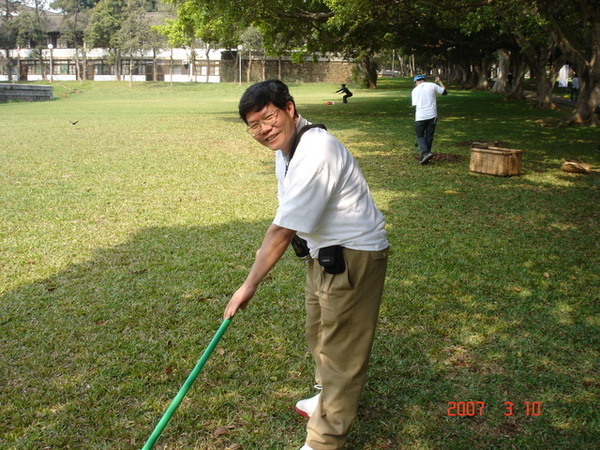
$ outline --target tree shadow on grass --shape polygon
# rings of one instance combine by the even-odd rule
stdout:
[[[466,444],[480,448],[551,446],[577,448],[591,447],[593,426],[598,420],[594,402],[599,388],[597,369],[598,268],[596,195],[582,180],[568,176],[557,186],[529,180],[471,176],[464,161],[420,168],[409,156],[392,152],[392,129],[381,142],[367,142],[378,116],[349,111],[330,128],[358,132],[349,139],[375,195],[384,197],[392,250],[380,326],[361,412],[349,438],[349,448],[461,448]],[[87,262],[67,267],[57,274],[14,289],[1,295],[1,439],[8,448],[140,448],[219,326],[225,302],[245,276],[268,223],[237,222],[205,227],[157,227],[141,230],[122,245],[101,249]],[[311,393],[312,369],[303,338],[303,269],[292,255],[285,255],[248,310],[237,317],[161,438],[171,448],[297,448],[303,443],[305,422],[294,415],[293,402]],[[449,402],[486,402],[483,416],[449,417],[447,408]],[[543,403],[540,417],[525,415],[524,401]],[[402,128],[412,149],[412,121],[405,122]],[[515,403],[515,415],[505,416],[504,401]],[[464,132],[459,139],[482,139]],[[398,101],[387,106],[388,114]]]
[[[5,448],[140,448],[189,374],[221,323],[222,312],[232,291],[243,281],[268,224],[233,222],[222,226],[189,228],[161,227],[143,229],[122,245],[98,250],[89,261],[72,265],[50,277],[14,289],[1,296],[2,355],[0,367],[2,406],[1,433]],[[176,448],[224,448],[242,434],[241,442],[281,442],[281,436],[301,442],[305,431],[294,421],[293,400],[305,393],[312,380],[303,339],[303,269],[295,257],[286,255],[262,288],[250,308],[237,316],[164,434],[163,440]],[[286,411],[282,435],[272,431],[271,416]],[[221,426],[226,426],[228,436],[213,433]],[[254,428],[265,430],[255,435]]]
[[[506,448],[512,446],[520,448],[585,448],[593,446],[598,414],[595,404],[600,386],[598,374],[598,290],[597,213],[588,207],[597,196],[587,183],[571,179],[572,185],[546,185],[521,179],[468,176],[461,180],[438,173],[436,181],[423,174],[417,188],[405,183],[405,194],[392,201],[386,214],[392,245],[382,317],[367,389],[351,448]],[[476,414],[457,416],[450,402],[474,403]],[[541,414],[533,415],[533,402],[540,402]],[[513,415],[507,415],[506,403],[512,402]]]
[[[389,145],[391,131],[381,139],[364,140],[377,125],[369,115],[349,112],[347,121],[333,122],[332,132],[357,130],[347,145],[361,165],[374,193],[388,202],[384,210],[390,233],[392,250],[380,326],[367,386],[358,419],[352,429],[347,448],[359,449],[400,448],[491,448],[552,446],[558,448],[593,447],[598,414],[594,406],[600,386],[597,367],[598,329],[598,253],[596,244],[598,212],[590,206],[598,202],[593,179],[563,174],[538,178],[535,174],[556,171],[554,149],[542,146],[524,154],[524,173],[534,176],[505,178],[470,174],[468,157],[437,161],[427,168],[416,164],[411,151],[397,152]],[[450,402],[476,404],[475,414],[459,416]],[[550,135],[528,128],[524,139],[549,139]],[[472,140],[482,139],[477,127],[457,135]],[[404,126],[405,135],[412,144],[412,128]],[[535,416],[534,404],[541,407],[541,414]],[[451,142],[460,142],[452,132]],[[511,126],[508,118],[502,126]]]
[[[592,426],[597,417],[594,399],[599,387],[597,375],[597,307],[589,293],[598,291],[593,215],[566,199],[557,203],[558,189],[516,188],[510,180],[494,180],[476,194],[419,191],[391,202],[387,211],[392,251],[380,325],[361,411],[350,435],[348,448],[460,448],[466,441],[479,448],[585,445],[593,443]],[[268,223],[237,222],[205,227],[155,227],[142,230],[121,245],[100,250],[88,261],[70,266],[50,277],[14,289],[1,296],[2,440],[11,448],[140,448],[217,330],[226,301],[245,276]],[[293,402],[309,394],[313,371],[303,337],[303,267],[292,254],[285,255],[248,309],[237,317],[160,439],[168,448],[298,448],[305,438],[305,423],[293,413]],[[484,414],[471,417],[448,417],[448,402],[486,402]],[[526,416],[524,401],[542,403],[541,416]],[[506,400],[515,403],[515,415],[504,416]],[[535,198],[539,206],[531,212],[527,203]],[[505,192],[504,202],[498,202],[497,191]]]
[[[548,201],[543,217],[529,214],[522,192],[512,194],[509,180],[495,185],[508,193],[503,205],[492,194],[420,196],[398,199],[387,212],[392,251],[380,327],[360,413],[349,438],[348,448],[460,448],[466,442],[478,448],[553,446],[590,446],[594,438],[590,424],[597,419],[594,396],[599,387],[597,375],[597,304],[590,299],[590,288],[598,287],[591,219],[569,229],[560,205],[551,206],[550,199],[557,191],[543,193],[541,202]],[[227,298],[244,278],[268,221],[257,223],[234,222],[212,227],[155,227],[142,230],[122,245],[98,250],[90,261],[70,266],[50,277],[17,288],[2,295],[2,438],[8,447],[140,448],[217,330]],[[262,287],[249,309],[237,317],[160,439],[169,448],[296,448],[304,441],[305,423],[293,413],[293,403],[310,392],[312,365],[306,351],[303,334],[303,266],[288,253]],[[450,402],[486,402],[483,414],[470,417],[448,417]],[[417,230],[433,210],[443,209],[444,223],[430,222],[426,235]],[[542,415],[526,416],[525,401],[542,403]],[[462,238],[456,230],[480,227],[479,240]],[[529,246],[513,248],[511,235],[527,233]],[[505,401],[514,403],[514,416],[505,416]]]

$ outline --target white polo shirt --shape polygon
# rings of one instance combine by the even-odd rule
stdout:
[[[412,91],[412,106],[416,106],[415,115],[415,121],[428,120],[437,117],[437,104],[436,95],[443,95],[444,89],[436,83],[426,82],[421,82]]]
[[[376,251],[383,250],[389,246],[383,216],[374,204],[366,181],[357,163],[345,147],[327,131],[319,128],[313,128],[304,133],[286,172],[288,160],[285,154],[279,149],[276,153],[276,173],[278,180],[278,195],[279,205],[273,224],[297,231],[299,236],[307,240],[312,256],[317,257],[319,248],[337,245],[356,250]],[[296,125],[297,131],[310,122],[300,117]]]

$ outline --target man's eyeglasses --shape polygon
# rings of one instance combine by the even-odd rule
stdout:
[[[275,109],[277,110],[271,112],[265,116],[262,120],[257,121],[248,126],[247,131],[250,134],[254,137],[260,135],[262,131],[262,125],[273,126],[277,122],[278,116],[280,109]]]

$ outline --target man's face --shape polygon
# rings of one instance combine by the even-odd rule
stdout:
[[[288,154],[296,131],[295,108],[293,102],[288,102],[284,109],[280,109],[269,103],[259,111],[253,111],[246,114],[246,121],[249,127],[256,127],[251,134],[258,142],[272,150],[281,150]]]

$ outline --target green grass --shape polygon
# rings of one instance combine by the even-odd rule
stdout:
[[[0,449],[128,449],[141,448],[216,331],[227,299],[243,280],[276,207],[272,153],[252,141],[237,116],[237,102],[245,87],[234,84],[208,85],[129,84],[125,83],[55,83],[54,102],[0,104],[0,346]],[[598,358],[600,270],[598,254],[600,144],[596,128],[542,128],[537,120],[565,113],[545,112],[486,93],[454,91],[439,100],[440,119],[433,150],[450,156],[427,167],[416,164],[409,80],[383,80],[378,91],[356,90],[348,105],[327,105],[338,85],[289,85],[302,115],[326,126],[352,151],[364,171],[377,204],[386,216],[392,249],[378,335],[360,414],[351,431],[349,449],[594,448],[600,431]],[[160,438],[157,449],[296,449],[305,441],[305,421],[293,412],[294,401],[311,394],[312,367],[303,338],[303,267],[289,251],[262,286],[250,307],[236,318]],[[506,178],[469,174],[469,141],[495,141],[523,150],[523,176]],[[451,402],[486,402],[483,416],[448,417]],[[564,159],[580,160],[596,167],[592,175],[566,174],[559,169]],[[526,416],[525,401],[542,403],[540,416]],[[514,416],[504,416],[506,401],[514,403]]]

